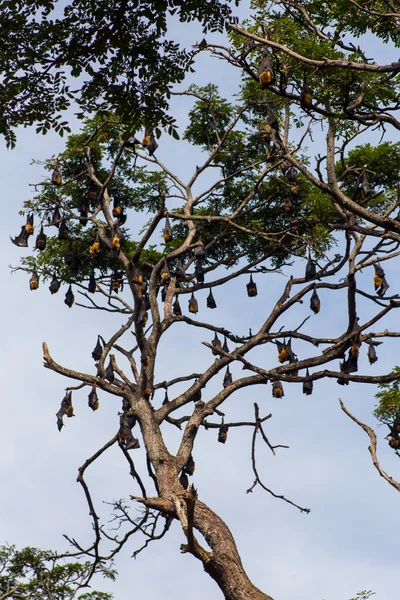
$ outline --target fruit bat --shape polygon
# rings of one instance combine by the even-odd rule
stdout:
[[[74,294],[73,294],[71,285],[70,285],[67,291],[65,297],[64,302],[70,309],[74,303],[75,297],[74,299]]]
[[[128,422],[126,415],[120,415],[120,427],[118,435],[119,443],[123,446],[128,450],[131,450],[140,448],[140,444],[138,440],[132,436],[131,427]]]
[[[179,481],[184,489],[187,490],[189,486],[189,480],[187,475],[185,471],[183,470],[179,478]]]
[[[58,292],[59,289],[61,285],[60,281],[57,278],[55,274],[54,273],[52,280],[50,284],[49,289],[52,295]]]
[[[375,348],[373,343],[369,343],[368,346],[368,358],[369,362],[371,365],[375,363],[378,359]]]
[[[152,156],[158,147],[158,145],[156,141],[153,133],[147,130],[146,129],[145,134],[145,135],[142,141],[142,145],[148,150],[149,154],[149,156]]]
[[[313,390],[313,381],[311,380],[307,381],[304,381],[303,384],[303,394],[307,395],[311,395]],[[306,377],[309,377],[309,371],[307,367],[306,373]]]
[[[125,147],[133,149],[135,149],[135,145],[140,145],[142,143],[133,136],[130,136],[125,142]]]
[[[54,185],[61,185],[62,181],[62,177],[60,172],[57,166],[56,166],[52,174],[51,181]]]
[[[45,250],[47,237],[44,233],[43,230],[43,226],[42,226],[39,234],[37,235],[35,243],[35,248],[41,251]]]
[[[201,239],[198,245],[194,248],[194,255],[197,260],[204,262],[204,261],[206,257],[206,253],[204,243]]]
[[[228,426],[226,426],[222,420],[221,426],[219,427],[218,434],[218,442],[225,444],[227,438],[228,430]]]
[[[314,289],[310,299],[310,307],[312,311],[316,314],[318,314],[320,310],[320,300],[316,290],[315,286]]]
[[[165,405],[169,403],[169,399],[167,390],[166,389],[164,399],[162,403],[162,405]]]
[[[250,275],[250,280],[248,284],[246,284],[247,291],[247,295],[250,297],[254,297],[257,296],[257,287],[255,283],[252,278],[252,275]]]
[[[61,402],[60,410],[56,413],[58,430],[60,431],[64,425],[63,421],[63,417],[65,414],[68,418],[75,416],[73,412],[72,399],[72,391],[68,391]]]
[[[229,366],[227,366],[223,381],[223,387],[225,388],[232,384],[233,380],[232,375],[229,369]]]
[[[194,402],[197,402],[201,400],[202,396],[201,388],[196,391],[198,392],[193,392],[195,393],[191,396],[191,400]],[[197,383],[197,379],[196,382],[194,383]]]
[[[296,195],[299,191],[299,185],[296,173],[293,167],[291,166],[288,170],[286,175],[289,183],[292,194]]]
[[[88,287],[88,292],[91,293],[95,293],[96,287],[96,282],[93,270],[90,274],[89,278]]]
[[[173,239],[173,234],[169,219],[168,220],[168,216],[166,216],[166,220],[164,229],[163,234],[164,241],[167,243],[172,241]]]
[[[91,391],[88,396],[88,406],[94,411],[96,411],[99,407],[99,402],[95,386],[93,386]]]
[[[111,277],[111,290],[116,293],[118,294],[118,293],[121,288],[122,291],[123,287],[123,273],[119,271],[114,271],[114,272]]]
[[[64,261],[67,266],[73,275],[79,272],[81,265],[81,260],[79,256],[74,252],[71,246],[70,246],[68,250],[64,253]]]
[[[291,341],[290,339],[286,345],[286,342],[282,343],[278,341],[276,342],[278,350],[278,358],[279,362],[283,363],[287,361],[291,363],[296,362],[297,359],[294,354],[291,347]]]
[[[97,187],[93,184],[91,185],[90,186],[88,192],[88,198],[90,202],[94,202],[97,200],[98,192]]]
[[[195,276],[199,284],[203,284],[204,282],[204,271],[202,266],[202,262],[199,260],[197,260],[195,266]]]
[[[272,383],[272,396],[275,398],[280,398],[284,396],[284,392],[282,384],[280,381],[276,381]]]
[[[368,180],[366,173],[364,169],[361,181],[361,191],[362,199],[365,201],[370,199],[373,193],[373,189]]]
[[[33,234],[34,230],[34,224],[33,226],[34,219],[34,215],[32,214],[30,215],[28,215],[27,218],[25,226],[25,230],[28,235],[29,236]]]
[[[108,365],[105,370],[104,377],[106,379],[111,383],[113,383],[114,379],[114,372],[111,360],[111,357],[108,364]]]
[[[213,309],[217,308],[217,306],[213,295],[211,289],[210,290],[210,291],[206,301],[207,302],[207,306],[208,308]]]
[[[313,93],[309,86],[304,82],[301,92],[300,99],[300,104],[302,108],[306,110],[311,108],[312,106]]]
[[[311,258],[311,256],[309,256],[306,266],[305,275],[305,280],[308,281],[315,278],[316,276],[316,264]]]
[[[218,349],[219,350],[222,346],[222,345],[221,341],[218,336],[216,332],[214,338],[212,341],[212,347],[213,345],[212,354],[215,355],[219,355]]]
[[[101,336],[98,336],[96,345],[93,351],[92,352],[92,357],[96,362],[100,360],[102,354],[103,348],[101,344],[100,337]]]
[[[391,437],[389,441],[389,446],[394,449],[398,449],[400,445],[400,439],[395,437]]]
[[[195,463],[193,459],[192,454],[190,454],[189,458],[184,468],[184,472],[188,475],[191,476],[194,474],[195,468]]]
[[[53,225],[57,227],[58,228],[60,227],[60,223],[61,217],[60,211],[58,207],[56,207],[53,213],[52,218],[50,225]]]
[[[267,118],[266,131],[269,131],[270,138],[273,133],[276,140],[281,141],[281,139],[279,133],[279,123],[277,117],[275,113],[271,107],[267,107]]]
[[[113,252],[114,250],[116,254],[119,254],[121,245],[120,243],[120,239],[117,233],[116,233],[113,238],[112,241],[112,246]]]
[[[64,220],[63,220],[59,226],[58,239],[65,240],[67,240],[69,236],[69,230]]]
[[[198,311],[198,303],[194,296],[194,294],[192,291],[191,297],[188,304],[189,312],[192,313],[196,314]]]
[[[34,290],[38,289],[39,285],[39,277],[38,273],[34,271],[32,274],[29,282],[30,290]]]
[[[260,65],[257,71],[257,75],[258,79],[261,89],[264,89],[271,85],[275,82],[275,73],[270,59],[267,52],[265,51]]]
[[[88,202],[85,198],[85,200],[81,202],[78,209],[80,214],[81,219],[80,220],[80,224],[85,228],[88,222],[89,207]]]
[[[225,336],[224,339],[224,343],[222,348],[224,351],[224,352],[228,353],[230,352],[229,349],[227,342],[227,340]]]
[[[163,267],[161,273],[161,278],[164,283],[170,280],[170,273],[167,261],[165,258],[164,261]]]
[[[374,266],[375,272],[374,278],[373,276],[375,290],[378,296],[383,297],[386,292],[389,287],[390,287],[385,278],[385,273],[380,264],[375,262]]]
[[[119,218],[118,219],[122,216],[123,212],[123,208],[121,204],[119,199],[115,198],[114,197],[113,204],[112,214],[115,218]]]
[[[175,300],[172,306],[173,315],[176,316],[182,316],[182,312],[180,304],[178,298],[178,297],[176,294]]]
[[[90,255],[93,256],[99,253],[100,251],[100,241],[98,237],[96,237],[96,239],[94,243],[90,246],[89,251]]]
[[[13,239],[10,235],[10,238],[13,244],[19,247],[28,247],[28,241],[29,235],[26,231],[24,226],[22,226],[20,234],[14,238]]]

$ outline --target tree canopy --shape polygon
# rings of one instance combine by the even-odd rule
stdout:
[[[399,335],[388,318],[400,305],[396,284],[387,274],[399,254],[400,144],[392,140],[398,122],[400,62],[378,63],[366,49],[372,36],[397,47],[400,13],[394,4],[383,1],[363,6],[348,0],[323,5],[319,2],[254,1],[252,20],[229,24],[230,45],[203,41],[196,49],[226,62],[227,73],[239,68],[243,82],[234,100],[215,84],[174,89],[170,85],[181,81],[194,56],[186,53],[178,71],[150,70],[161,102],[155,112],[146,73],[138,73],[137,99],[125,104],[118,77],[128,72],[124,49],[112,38],[114,50],[88,56],[83,66],[94,79],[79,90],[77,99],[82,111],[91,108],[80,132],[69,136],[64,151],[44,164],[47,173],[23,208],[21,230],[11,241],[24,249],[35,238],[34,247],[15,269],[29,274],[29,288],[41,294],[44,281],[52,294],[64,293],[67,307],[119,314],[125,321],[107,338],[99,318],[98,340],[84,340],[94,360],[93,372],[83,372],[79,365],[60,365],[45,342],[43,348],[45,367],[72,380],[58,408],[57,423],[60,432],[84,394],[92,411],[100,409],[99,391],[115,399],[117,413],[109,441],[79,468],[79,477],[93,520],[94,540],[88,548],[70,539],[76,550],[90,557],[95,566],[113,558],[134,534],[146,539],[135,555],[168,533],[172,521],[179,521],[186,538],[181,552],[193,554],[229,600],[272,599],[249,581],[230,530],[190,484],[203,431],[215,431],[217,441],[228,446],[232,429],[251,428],[251,462],[254,478],[250,491],[258,487],[307,514],[310,508],[267,487],[257,463],[256,440],[262,441],[275,456],[283,445],[271,443],[265,429],[272,415],[258,404],[268,391],[273,402],[284,402],[285,393],[311,395],[321,379],[332,379],[342,387],[356,383],[384,385],[381,400],[398,393],[399,370],[378,362],[380,344],[395,343]],[[144,509],[138,515],[131,501],[115,502],[114,509],[122,534],[110,537],[101,525],[86,478],[86,470],[115,444],[128,465],[137,492],[130,499]],[[201,150],[201,161],[182,177],[172,155],[161,160],[162,130],[174,123],[167,114],[169,96],[192,101],[181,142]],[[219,310],[223,290],[235,290],[229,301],[236,302],[239,286],[248,296],[249,308],[258,294],[257,283],[279,275],[283,282],[277,298],[266,298],[262,310],[246,312],[234,331],[224,324],[224,311]],[[211,27],[220,28],[229,8],[210,2],[200,10],[194,1],[195,13],[185,13],[192,4],[170,3],[184,21],[195,16],[204,24],[213,8]],[[369,435],[374,466],[399,491],[400,485],[384,472],[378,461],[375,432],[351,414],[342,402],[343,411]],[[390,447],[399,448],[398,413],[381,406],[375,415],[391,428]],[[184,333],[175,348],[176,365],[166,380],[161,367],[173,334],[179,327]],[[238,421],[230,416],[233,395],[246,387],[249,391],[245,419]],[[121,3],[132,18],[130,35],[140,32],[147,4],[136,9]],[[340,317],[322,332],[318,320],[321,312],[340,306]],[[81,32],[85,20],[66,8],[66,33]],[[3,131],[7,133],[14,124],[42,120],[27,105]],[[145,453],[146,471],[139,472],[134,453]],[[199,369],[193,349],[205,350]],[[191,370],[184,370],[182,357],[193,357]],[[165,34],[165,13],[154,26]],[[56,97],[52,82],[44,84],[51,97]],[[175,54],[165,55],[175,65]],[[156,11],[160,3],[147,3]]]

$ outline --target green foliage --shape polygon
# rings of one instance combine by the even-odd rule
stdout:
[[[381,422],[390,426],[396,420],[400,419],[400,381],[395,381],[387,384],[378,384],[379,390],[375,395],[378,401],[378,404],[373,413],[376,418]],[[395,367],[392,372],[400,373],[400,367]]]
[[[146,123],[150,128],[159,125],[168,128],[170,133],[175,133],[174,118],[168,113],[170,85],[182,81],[193,62],[195,50],[186,50],[167,38],[167,21],[175,18],[182,22],[198,21],[203,26],[203,32],[221,31],[231,15],[230,2],[204,2],[197,0],[150,0],[144,3],[130,2],[95,2],[88,0],[64,4],[59,0],[39,0],[35,2],[0,0],[2,33],[0,44],[0,71],[2,78],[0,89],[0,132],[11,146],[15,144],[15,127],[37,124],[37,131],[43,134],[53,128],[62,135],[70,130],[62,114],[73,102],[77,103],[81,117],[101,111],[114,111],[122,118],[138,127]]]
[[[4,595],[11,600],[67,600],[76,597],[87,600],[112,600],[112,594],[93,590],[76,596],[77,592],[90,578],[93,566],[90,561],[82,562],[66,562],[60,559],[55,559],[53,553],[29,547],[18,550],[13,545],[2,545],[0,549],[0,597]],[[107,568],[100,562],[94,569],[94,572],[108,579],[115,580],[116,572],[112,566]]]

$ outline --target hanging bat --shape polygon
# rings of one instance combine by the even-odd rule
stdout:
[[[286,176],[290,185],[291,185],[291,190],[293,194],[297,194],[299,190],[299,186],[298,179],[296,173],[296,172],[293,166],[290,166],[288,170],[287,171]]]
[[[195,297],[194,298],[194,294],[192,291],[191,297],[188,304],[189,312],[192,313],[197,314],[198,310],[198,303]]]
[[[64,425],[63,421],[63,417],[65,414],[68,418],[75,416],[73,411],[72,400],[72,391],[68,391],[61,402],[60,410],[56,413],[58,430],[60,431]]]
[[[202,240],[199,240],[199,245],[195,246],[194,251],[194,255],[197,260],[204,262],[206,257],[206,253],[204,243]]]
[[[223,419],[220,428],[219,426],[218,437],[218,442],[225,444],[225,443],[227,439],[228,430],[228,426],[225,425]]]
[[[24,226],[22,226],[21,231],[21,233],[17,236],[13,238],[10,235],[10,238],[13,244],[19,247],[28,247],[28,241],[29,235],[26,231]]]
[[[170,280],[170,273],[167,261],[165,258],[164,261],[163,267],[161,273],[161,278],[164,283]]]
[[[250,275],[250,280],[248,284],[246,284],[247,291],[247,295],[250,297],[254,297],[257,296],[257,287],[255,283],[252,278],[252,275]]]
[[[119,218],[123,213],[123,208],[121,204],[119,199],[115,198],[114,197],[113,204],[112,214],[115,218]]]
[[[105,370],[104,377],[106,379],[111,383],[113,383],[114,379],[114,371],[112,363],[111,358],[110,359],[108,365]]]
[[[60,281],[57,278],[55,274],[54,273],[52,280],[50,284],[49,289],[52,295],[58,292],[59,289],[61,285]]]
[[[214,338],[212,341],[212,347],[213,345],[212,354],[215,355],[219,355],[218,349],[219,350],[222,346],[222,345],[221,341],[218,336],[216,332]]]
[[[391,437],[389,441],[389,446],[394,449],[398,449],[400,445],[400,439],[395,437]]]
[[[224,343],[222,349],[225,351],[223,352],[229,353],[230,351],[228,346],[226,337],[224,337]]]
[[[86,200],[82,201],[78,208],[79,213],[81,218],[80,219],[80,224],[84,227],[86,227],[88,220],[89,208],[88,201],[85,199]]]
[[[203,284],[204,282],[204,271],[202,265],[202,261],[198,260],[197,259],[195,266],[195,276],[199,284]]]
[[[100,336],[98,336],[96,345],[93,351],[92,352],[92,357],[96,362],[100,360],[103,350],[103,348],[100,340]]]
[[[307,84],[305,80],[301,91],[300,100],[300,104],[303,109],[306,110],[310,109],[312,106],[313,93],[309,86]]]
[[[275,72],[270,59],[267,52],[265,50],[263,56],[260,66],[257,71],[257,75],[260,87],[263,89],[267,88],[275,82]]]
[[[295,362],[295,356],[292,350],[291,345],[291,340],[289,340],[288,343],[282,342],[284,343],[282,343],[278,341],[276,342],[278,350],[278,358],[279,362],[283,363],[287,361],[292,363]]]
[[[119,443],[123,446],[128,450],[138,449],[140,446],[139,440],[133,437],[131,430],[131,428],[128,423],[126,419],[125,415],[120,415],[120,428],[118,433]]]
[[[114,252],[118,255],[120,251],[121,246],[120,239],[117,233],[116,232],[112,240],[112,248]]]
[[[361,193],[363,201],[366,201],[370,199],[373,194],[373,189],[368,180],[368,178],[365,170],[364,169],[361,181]]]
[[[28,215],[27,218],[25,226],[25,230],[28,236],[32,235],[34,231],[34,224],[33,226],[34,219],[34,215],[32,214],[30,215]]]
[[[385,273],[383,269],[379,263],[374,263],[375,274],[373,278],[375,290],[378,296],[383,297],[389,287],[390,287],[385,278]]]
[[[229,366],[227,366],[223,381],[223,387],[225,388],[232,384],[233,380],[232,375],[229,369]]]
[[[74,303],[75,298],[72,290],[72,286],[70,285],[67,291],[65,297],[64,302],[70,309]]]
[[[137,145],[141,145],[141,142],[134,137],[135,136],[130,136],[125,142],[125,147],[135,150],[135,146]]]
[[[169,399],[167,390],[166,389],[164,399],[162,403],[162,405],[165,405],[169,403]]]
[[[93,386],[91,391],[88,396],[88,406],[94,411],[96,411],[99,407],[99,402],[95,386]]]
[[[58,229],[60,226],[61,216],[60,211],[58,207],[56,207],[53,213],[52,218],[50,225],[53,225],[57,227]]]
[[[69,230],[64,220],[60,223],[58,235],[58,239],[65,240],[67,240],[69,236]]]
[[[186,274],[182,263],[181,260],[178,260],[177,265],[175,271],[175,275],[178,281],[182,280],[185,281],[186,279]]]
[[[149,154],[149,156],[152,156],[158,147],[158,145],[152,132],[145,130],[145,135],[142,141],[142,145],[148,150]]]
[[[169,220],[167,215],[164,229],[163,234],[164,241],[167,243],[171,242],[173,239],[173,235],[172,228]]]
[[[305,276],[305,280],[308,281],[312,279],[316,278],[316,263],[311,259],[311,255],[310,254],[306,265]]]
[[[70,245],[68,249],[64,254],[64,261],[67,266],[71,272],[73,274],[74,274],[78,273],[81,266],[81,260],[79,256],[75,253],[71,245]]]
[[[207,307],[211,309],[213,309],[217,308],[217,306],[213,295],[211,290],[210,288],[210,292],[208,296],[206,301],[207,303]]]
[[[282,384],[280,381],[276,381],[272,383],[272,396],[275,398],[281,398],[284,396],[284,392]]]
[[[375,348],[374,344],[370,342],[369,344],[368,342],[368,358],[369,362],[371,365],[375,363],[378,359]]]
[[[96,289],[96,282],[94,274],[94,272],[92,271],[89,276],[88,288],[88,292],[91,293],[95,293]]]
[[[191,476],[194,474],[195,468],[195,463],[193,459],[192,454],[190,454],[189,458],[184,468],[184,472],[188,475]]]
[[[316,314],[318,314],[320,310],[320,300],[316,290],[316,288],[314,285],[314,289],[310,299],[310,307],[312,311]]]
[[[62,182],[62,177],[60,172],[57,166],[56,166],[52,174],[51,180],[52,184],[59,186]]]
[[[179,481],[182,486],[185,490],[187,490],[189,486],[189,480],[187,475],[185,471],[183,470],[179,478]]]
[[[195,391],[191,397],[191,400],[196,403],[197,402],[198,402],[201,400],[202,396],[201,388],[199,388],[196,392]],[[197,383],[197,380],[194,382]]]
[[[177,294],[175,297],[175,300],[172,306],[172,311],[174,316],[182,316],[182,312],[180,304],[178,298]]]
[[[313,391],[313,380],[303,381],[303,394],[307,395],[311,395]],[[306,373],[306,377],[309,377],[309,371],[307,367]]]
[[[96,238],[93,244],[90,246],[89,251],[90,255],[93,256],[94,256],[100,252],[100,241],[98,237],[96,235]]]
[[[39,285],[39,277],[38,273],[34,271],[33,273],[32,271],[31,277],[29,281],[30,291],[38,289]]]
[[[35,243],[35,248],[41,251],[45,250],[46,246],[47,237],[44,233],[43,228],[41,225],[41,229],[39,234],[37,235]]]

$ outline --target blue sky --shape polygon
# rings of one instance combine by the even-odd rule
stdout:
[[[285,399],[273,400],[269,386],[243,390],[234,397],[227,411],[230,418],[253,416],[253,403],[257,401],[263,414],[273,413],[265,429],[272,443],[290,445],[274,456],[260,443],[258,465],[267,487],[312,510],[308,516],[257,488],[251,495],[245,493],[253,481],[250,460],[251,431],[231,432],[225,446],[217,443],[214,431],[201,432],[197,443],[194,482],[201,499],[220,515],[232,529],[247,572],[255,584],[277,600],[347,600],[361,589],[375,589],[380,600],[390,597],[398,584],[398,543],[392,529],[398,514],[398,495],[373,469],[367,447],[369,438],[339,410],[338,396],[355,415],[373,425],[374,387],[352,384],[342,388],[332,381],[314,383],[314,395],[303,397],[300,385],[285,386]],[[0,356],[3,371],[0,474],[3,488],[0,500],[0,541],[62,550],[67,546],[61,534],[66,533],[83,541],[91,538],[91,526],[82,490],[75,482],[78,467],[116,432],[119,402],[100,393],[100,410],[93,414],[86,406],[87,392],[76,393],[74,402],[76,415],[59,434],[54,418],[68,381],[42,367],[41,342],[46,341],[54,358],[65,366],[93,372],[91,354],[98,332],[107,338],[121,322],[120,317],[65,307],[63,291],[52,297],[43,283],[37,292],[29,292],[28,277],[21,273],[12,274],[8,265],[15,265],[26,250],[14,247],[8,238],[21,230],[20,205],[33,194],[30,184],[37,182],[45,175],[40,165],[30,165],[31,159],[45,160],[63,149],[63,142],[57,135],[37,136],[32,128],[20,131],[16,151],[0,150],[5,211],[0,225],[1,277],[5,291],[1,296],[2,330]],[[172,525],[169,535],[133,560],[130,555],[139,543],[134,541],[118,558],[119,580],[109,587],[117,599],[132,594],[145,600],[161,595],[167,600],[182,598],[219,600],[222,594],[193,557],[180,554],[179,547],[185,540],[177,522]],[[248,300],[245,291],[246,277],[218,292],[218,310],[212,312],[215,322],[242,334],[262,321],[286,280],[286,276],[275,274],[257,278],[259,296]],[[137,493],[119,453],[114,448],[94,466],[88,475],[100,513],[107,522],[110,508],[101,501],[108,502]],[[206,336],[196,334],[188,340],[182,328],[170,335],[163,351],[159,381],[179,366],[208,365],[209,353],[200,343]],[[199,154],[163,135],[157,156],[186,180],[199,162]],[[226,67],[214,59],[204,58],[190,81],[197,83],[218,82],[227,95],[234,93],[239,83],[238,74],[226,77]],[[342,317],[344,307],[321,294],[322,312],[311,319],[311,325],[329,333]],[[385,469],[396,478],[398,461],[383,439],[386,432],[378,428],[380,458]],[[395,365],[395,342],[379,346],[379,361],[372,367],[377,374]],[[394,58],[384,47],[369,45],[378,62],[391,62]],[[262,347],[257,352],[259,364],[272,358],[272,351]],[[176,108],[177,119],[184,124],[187,104],[181,103]],[[182,40],[194,38],[192,29],[179,29]],[[172,448],[176,445],[175,431],[166,431],[166,437]],[[395,293],[398,270],[393,266],[391,283]],[[206,317],[205,294],[198,297],[202,313]],[[295,275],[301,273],[305,265],[299,261],[294,264]],[[133,458],[144,464],[140,450]],[[241,367],[233,367],[234,377]],[[294,321],[300,322],[300,310]]]

